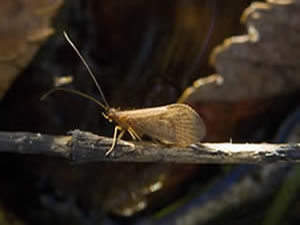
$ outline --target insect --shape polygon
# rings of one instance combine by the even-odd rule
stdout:
[[[172,104],[164,106],[132,110],[125,110],[123,111],[110,107],[104,95],[102,90],[93,73],[83,57],[68,36],[66,32],[64,32],[65,38],[77,54],[85,66],[89,74],[93,80],[103,100],[103,103],[88,95],[79,91],[71,89],[59,87],[52,89],[42,96],[42,100],[51,94],[56,91],[64,91],[79,95],[92,101],[101,107],[104,111],[103,116],[111,122],[115,122],[117,124],[114,131],[112,147],[104,154],[108,155],[113,151],[118,140],[120,140],[127,131],[134,140],[141,140],[142,135],[146,135],[153,139],[169,145],[173,145],[181,147],[185,147],[191,144],[199,142],[204,136],[206,132],[205,124],[196,111],[189,106],[184,104]]]

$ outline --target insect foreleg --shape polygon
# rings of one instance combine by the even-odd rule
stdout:
[[[117,142],[117,141],[121,139],[124,134],[125,134],[126,130],[125,130],[121,127],[120,126],[116,126],[114,131],[113,140],[112,146],[110,148],[105,154],[106,156],[110,154],[113,150],[114,149]],[[117,133],[119,129],[121,131],[118,136],[117,138]]]

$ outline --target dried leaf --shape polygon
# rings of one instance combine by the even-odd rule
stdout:
[[[51,27],[51,20],[63,2],[63,0],[45,0],[41,1],[37,0],[31,0],[27,1],[23,0],[14,1],[6,0],[1,1],[0,14],[0,94],[0,99],[1,99],[18,74],[31,60],[39,48],[42,42],[46,40],[54,31]]]
[[[224,81],[223,85],[210,84],[200,88],[194,87],[193,91],[183,96],[186,102],[220,101],[224,102],[228,101],[233,102],[244,100],[259,99],[288,94],[296,90],[300,87],[300,66],[299,62],[300,54],[300,1],[279,1],[271,0],[266,3],[261,3],[255,2],[245,11],[242,17],[242,22],[246,23],[248,30],[248,34],[229,38],[221,45],[215,48],[210,58],[211,64],[215,66],[217,73],[222,75]]]

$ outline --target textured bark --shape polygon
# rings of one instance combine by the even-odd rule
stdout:
[[[71,135],[63,136],[53,136],[49,135],[18,132],[20,133],[0,132],[0,152],[7,152],[25,154],[36,154],[64,158],[73,163],[84,163],[102,161],[143,162],[157,162],[190,163],[196,164],[205,163],[216,163],[220,164],[233,163],[256,163],[291,162],[295,163],[300,161],[300,144],[270,144],[266,143],[256,144],[211,143],[204,143],[191,145],[187,148],[181,148],[174,146],[169,146],[145,142],[134,142],[119,141],[112,154],[105,156],[106,151],[109,149],[112,143],[112,139],[95,135],[91,133],[77,130],[70,132]]]

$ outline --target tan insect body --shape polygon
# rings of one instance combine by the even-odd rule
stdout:
[[[104,117],[108,119],[110,122],[114,121],[117,125],[115,128],[113,139],[113,143],[111,147],[106,153],[106,155],[110,154],[113,150],[117,141],[121,138],[127,130],[128,132],[134,140],[141,140],[142,135],[146,135],[163,143],[183,147],[185,147],[191,144],[199,142],[204,136],[206,132],[205,124],[196,111],[189,106],[184,104],[174,104],[158,107],[133,110],[128,110],[120,111],[110,107],[107,102],[100,87],[88,65],[78,50],[69,38],[65,32],[64,34],[67,40],[76,52],[84,64],[95,83],[102,97],[105,104],[102,103],[92,97],[78,91],[61,87],[55,88],[46,93],[42,98],[43,100],[50,94],[57,90],[65,91],[80,95],[96,103],[105,110]],[[117,138],[117,130],[121,131]]]
[[[132,136],[134,136],[138,139],[144,135],[146,135],[150,137],[166,144],[171,144],[184,147],[200,141],[204,136],[206,132],[205,126],[203,121],[198,114],[190,106],[183,104],[173,104],[164,106],[134,110],[118,111],[114,109],[109,110],[107,117],[118,124],[121,127],[129,131],[129,134],[133,130]]]

